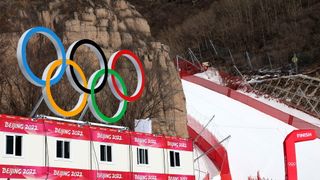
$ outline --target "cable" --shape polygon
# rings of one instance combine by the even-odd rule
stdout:
[[[43,118],[43,124],[45,136],[45,166],[47,166],[47,173],[46,180],[48,180],[49,176],[49,151],[48,144],[47,133],[47,129],[45,124],[45,120]]]

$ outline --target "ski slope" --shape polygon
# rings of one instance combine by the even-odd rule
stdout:
[[[284,179],[285,175],[283,148],[283,142],[286,136],[295,128],[242,103],[208,89],[196,84],[182,80],[183,88],[186,98],[188,115],[192,116],[200,123],[205,125],[210,118],[215,115],[214,121],[209,124],[208,129],[216,136],[219,141],[231,134],[231,138],[223,144],[228,153],[230,171],[233,179],[238,180],[244,180],[251,176],[255,176],[259,170],[261,177],[272,179],[280,180]],[[296,145],[297,160],[298,174],[299,180],[320,180],[320,141],[318,139],[313,141],[303,142]]]

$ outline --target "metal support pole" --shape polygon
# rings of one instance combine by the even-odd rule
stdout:
[[[89,107],[87,103],[79,118],[79,121],[83,121],[82,120],[87,111]]]
[[[178,61],[178,56],[176,56],[176,67],[178,72],[180,72],[180,69]]]
[[[193,143],[197,142],[197,141],[203,132],[211,122],[214,118],[215,116],[214,114],[212,117],[202,129],[200,132],[193,141]]]
[[[42,102],[44,99],[43,95],[41,95],[41,96],[33,109],[29,116],[30,117],[32,118],[32,116],[33,118],[36,112],[40,106]]]
[[[252,71],[253,69],[253,68],[250,57],[248,51],[246,51],[245,54],[246,54],[246,58],[251,69]]]
[[[234,67],[241,77],[245,84],[252,88],[251,86],[247,81],[243,75],[240,71],[236,66],[237,65],[232,66]],[[241,85],[243,84],[242,82]]]
[[[273,69],[270,57],[267,53],[268,60],[270,65],[271,71]]]
[[[243,75],[237,67],[236,65],[232,66],[235,68],[238,73],[242,78],[245,82],[245,79]]]
[[[190,48],[188,48],[188,52],[190,57],[192,61],[192,64],[196,64],[195,63],[194,61],[196,60],[194,60],[195,56],[193,52]]]
[[[231,136],[230,134],[229,136],[228,136],[216,144],[204,153],[197,157],[194,161],[195,162],[199,159],[205,155],[209,154],[212,150],[214,150],[219,144],[223,144],[222,143],[232,137]]]
[[[228,47],[228,51],[233,64],[234,66],[235,64],[235,62],[232,54],[230,49]]]
[[[202,65],[195,55],[194,55],[193,51],[189,48],[188,47],[188,52],[191,57],[193,63],[195,66],[195,60],[197,62],[199,66],[201,71],[204,71]]]
[[[202,53],[200,52],[202,52],[201,48],[200,43],[198,43],[199,57],[200,59],[204,59],[202,57]]]
[[[214,50],[215,54],[218,55],[218,53],[212,41],[210,40],[209,39],[210,44]]]

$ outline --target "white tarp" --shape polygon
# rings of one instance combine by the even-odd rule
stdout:
[[[148,119],[141,119],[135,120],[135,132],[151,133],[152,133],[152,122],[150,118],[146,118]]]

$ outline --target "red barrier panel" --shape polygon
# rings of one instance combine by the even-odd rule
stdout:
[[[215,83],[199,77],[193,76],[189,76],[187,77],[183,77],[184,80],[197,84],[204,87],[221,94],[228,96],[233,99],[243,103],[262,112],[271,116],[281,121],[299,129],[314,129],[318,132],[316,137],[320,137],[320,128],[307,122],[300,119],[278,109],[259,101],[249,96],[226,87],[224,87]]]
[[[320,128],[307,122],[306,122],[303,120],[296,117],[293,117],[292,123],[292,127],[293,126],[299,129],[314,129],[316,132],[318,139],[320,135]]]
[[[249,101],[248,103],[248,98],[244,96],[243,95],[243,94],[233,90],[231,90],[230,95],[229,97],[233,99],[248,105]]]
[[[198,65],[193,64],[190,62],[186,60],[182,60],[178,61],[178,64],[176,62],[174,63],[177,68],[178,65],[179,72],[180,77],[188,76],[198,73],[199,73],[203,70],[200,69],[204,68],[198,64]]]
[[[266,104],[262,102],[252,98],[245,95],[242,96],[246,96],[248,100],[248,104],[247,105],[251,106],[249,107],[254,107],[254,108],[271,116],[284,122],[284,123],[288,123],[289,121],[289,117],[290,115],[280,110]]]
[[[194,118],[189,115],[188,116],[188,130],[190,138],[194,140],[198,136],[198,140],[194,143],[204,152],[211,150],[207,155],[209,158],[216,166],[220,171],[220,175],[222,179],[223,180],[232,180],[231,176],[229,166],[227,151],[225,149],[214,136],[211,132],[206,129],[205,129],[201,135],[200,137],[199,134],[200,132],[203,128],[203,126],[197,122]],[[211,148],[215,146],[215,148]]]

